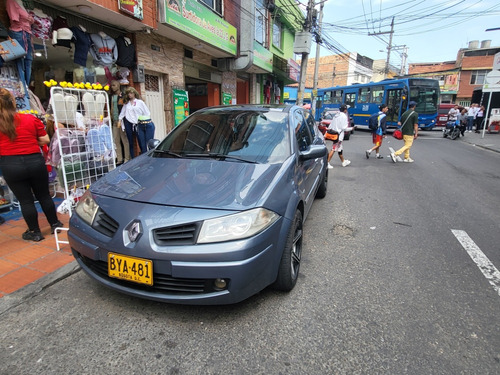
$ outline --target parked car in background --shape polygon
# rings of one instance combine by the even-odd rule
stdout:
[[[441,127],[446,127],[446,124],[448,120],[448,114],[450,110],[450,109],[454,108],[455,104],[449,103],[443,103],[445,104],[440,104],[438,108],[438,113],[436,121],[436,126]],[[457,108],[461,111],[464,107],[460,106]]]
[[[316,197],[323,198],[328,191],[327,149],[313,118],[298,106],[248,106],[205,107],[191,115],[148,152],[122,165],[91,185],[81,198],[70,220],[69,241],[74,257],[85,272],[100,283],[120,292],[157,301],[186,304],[226,304],[240,302],[272,284],[277,290],[290,291],[295,285],[298,277],[303,247],[303,225]]]
[[[336,110],[331,110],[324,112],[318,125],[318,127],[322,134],[326,134],[325,133],[332,120],[339,111],[338,109]],[[350,122],[350,126],[344,131],[344,140],[349,140],[349,139],[351,135],[354,131],[354,124],[352,118],[349,118]]]

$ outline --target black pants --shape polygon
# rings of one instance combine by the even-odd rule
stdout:
[[[42,154],[38,154],[2,156],[0,160],[0,167],[7,184],[20,203],[21,211],[30,231],[39,231],[38,214],[36,209],[34,196],[36,197],[50,225],[58,223],[55,206],[49,191],[48,182],[48,174],[44,159]]]

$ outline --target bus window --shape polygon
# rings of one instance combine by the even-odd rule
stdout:
[[[359,89],[359,97],[358,102],[361,103],[369,103],[371,99],[370,94],[370,88],[368,87],[364,87]]]
[[[414,87],[410,89],[410,99],[417,103],[416,111],[420,114],[425,114],[434,113],[438,110],[437,103],[437,92],[435,88],[427,87],[422,87],[414,88]]]
[[[332,104],[332,92],[330,91],[325,91],[324,94],[323,99],[323,103],[326,104]]]
[[[378,104],[382,104],[383,102],[384,90],[383,86],[373,86],[372,89],[372,102]]]
[[[343,93],[342,90],[335,90],[333,91],[332,92],[332,104],[342,104],[342,97]]]
[[[400,109],[401,111],[402,89],[392,89],[387,91],[387,104],[389,109],[387,113],[387,122],[393,122],[397,123],[399,121]]]
[[[356,98],[356,94],[354,93],[346,93],[345,96],[345,102],[344,104],[348,105],[351,107],[355,106]]]

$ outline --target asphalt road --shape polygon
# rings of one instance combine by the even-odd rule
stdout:
[[[500,167],[500,154],[442,138],[439,132],[424,132],[412,148],[413,164],[391,163],[386,146],[399,147],[403,141],[385,139],[383,160],[366,159],[363,151],[371,145],[369,133],[357,131],[345,145],[345,155],[353,163],[344,169],[334,155],[327,198],[316,201],[305,226],[305,246],[300,278],[295,289],[286,295],[268,289],[235,306],[204,307],[168,305],[131,298],[103,288],[80,271],[58,282],[20,305],[0,314],[0,374],[434,374],[500,374],[500,296],[495,271],[500,269]],[[490,263],[490,281],[451,230],[463,231]]]

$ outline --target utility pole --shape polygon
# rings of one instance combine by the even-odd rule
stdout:
[[[316,44],[316,50],[315,65],[313,83],[313,88],[311,104],[311,111],[314,119],[315,116],[316,104],[316,96],[318,85],[318,77],[320,54],[321,44],[320,46],[321,40],[321,35],[323,12],[324,4],[324,0],[320,5],[318,28]]]
[[[370,33],[367,35],[371,36],[375,36],[385,34],[390,34],[388,47],[386,47],[388,52],[387,53],[387,57],[385,67],[385,77],[386,79],[389,72],[390,56],[392,48],[392,39],[394,31],[394,18],[393,16],[391,23],[391,30],[390,32],[386,32]]]
[[[296,105],[303,106],[303,100],[307,75],[307,69],[309,54],[309,52],[302,52],[301,69],[300,79],[298,91],[297,96],[297,100]],[[314,0],[309,0],[307,8],[307,13],[305,22],[304,27],[304,33],[310,33],[312,29],[313,24]]]
[[[389,40],[389,45],[388,43],[387,50],[388,50],[386,63],[385,72],[385,78],[388,78],[390,61],[390,57],[392,46],[392,40],[394,29],[394,18],[393,16],[391,23],[391,28]]]

